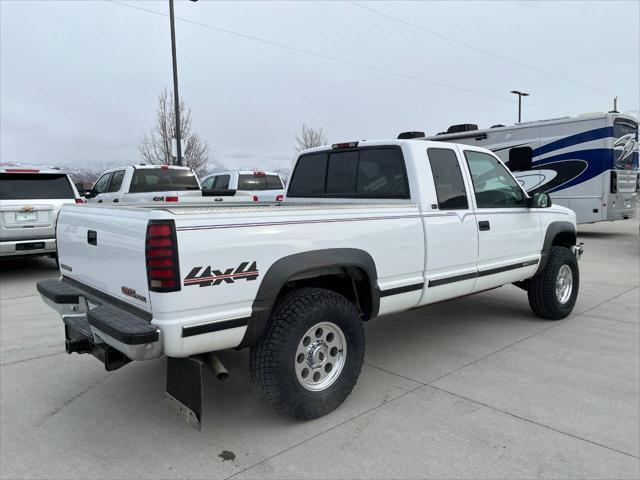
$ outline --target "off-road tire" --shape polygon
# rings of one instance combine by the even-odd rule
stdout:
[[[306,420],[317,418],[327,414],[339,406],[351,392],[357,381],[363,364],[365,347],[365,339],[363,325],[355,305],[344,297],[332,291],[318,288],[303,288],[287,294],[276,305],[265,333],[258,343],[251,348],[250,357],[250,369],[252,380],[256,385],[259,392],[273,408],[297,419]],[[319,322],[331,322],[341,328],[346,340],[346,356],[344,366],[333,384],[321,391],[311,391],[303,387],[296,376],[295,366],[296,350],[306,331]]]
[[[579,289],[579,271],[577,259],[569,248],[557,246],[552,246],[544,270],[529,281],[528,290],[528,299],[531,310],[539,317],[549,320],[559,320],[567,317],[573,310],[577,297]],[[556,281],[560,269],[563,265],[568,265],[572,271],[573,283],[571,295],[568,301],[562,305],[556,295]]]

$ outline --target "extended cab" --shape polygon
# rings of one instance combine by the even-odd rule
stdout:
[[[116,168],[109,170],[99,177],[92,189],[81,192],[85,197],[88,203],[173,203],[186,200],[201,200],[202,195],[197,177],[190,168],[164,165],[148,165],[144,164]]]
[[[166,399],[195,426],[201,426],[201,366],[207,365],[224,374],[214,352],[224,349],[250,347],[250,371],[259,391],[273,407],[299,419],[317,418],[336,408],[354,388],[363,363],[365,343],[363,325],[374,318],[514,283],[526,291],[532,311],[542,319],[557,320],[570,315],[578,295],[581,246],[576,243],[576,215],[566,207],[552,206],[546,193],[528,197],[509,171],[493,153],[481,148],[421,140],[350,142],[306,151],[299,156],[283,204],[232,206],[64,207],[57,224],[62,278],[39,282],[38,288],[45,301],[60,312],[65,324],[67,352],[92,353],[113,370],[128,362],[168,356]]]
[[[207,176],[202,182],[203,192],[210,192],[204,194],[212,196],[214,195],[234,197],[234,202],[244,197],[248,197],[255,202],[266,202],[283,201],[285,192],[283,180],[277,172],[251,171],[230,171],[228,172],[220,172]]]
[[[55,226],[59,210],[66,204],[83,203],[69,176],[60,170],[52,169],[14,168],[0,168],[0,257],[31,255],[47,255],[55,257],[56,250]]]

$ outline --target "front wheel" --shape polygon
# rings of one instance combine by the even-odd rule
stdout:
[[[565,247],[553,246],[551,250],[544,270],[530,280],[528,288],[528,296],[529,304],[533,312],[540,317],[550,320],[557,320],[565,318],[572,312],[577,298],[579,286],[579,272],[577,259],[570,249]]]
[[[325,415],[339,406],[347,397],[356,383],[363,364],[365,344],[363,325],[355,305],[344,297],[332,291],[316,288],[304,288],[287,294],[276,306],[269,326],[263,338],[250,350],[250,367],[252,378],[260,393],[273,408],[295,418],[307,420]]]

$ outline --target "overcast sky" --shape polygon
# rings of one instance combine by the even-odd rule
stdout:
[[[619,95],[619,110],[638,112],[640,91],[640,1],[565,2],[362,2],[358,5],[348,2],[215,2],[176,1],[180,95],[192,110],[193,128],[210,143],[211,158],[232,167],[288,167],[293,159],[294,135],[303,122],[324,129],[330,141],[393,138],[402,130],[422,130],[432,135],[456,123],[476,123],[482,127],[515,122],[518,107],[509,91],[517,88],[531,93],[523,107],[523,121],[612,109],[613,95]],[[137,143],[153,124],[157,93],[164,87],[172,86],[168,2],[145,0],[117,3],[106,1],[0,1],[0,49],[1,161],[59,165],[128,163],[139,162]],[[159,15],[131,7],[157,11]]]

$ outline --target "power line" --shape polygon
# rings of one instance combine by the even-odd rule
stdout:
[[[429,34],[456,44],[490,56],[551,77],[612,97],[616,95],[614,94],[576,81],[519,61],[490,51],[442,34],[399,18],[385,13],[352,0],[345,0],[353,5],[375,14]],[[618,97],[619,101],[622,98]]]
[[[392,71],[384,68],[340,58],[314,51],[266,39],[252,35],[235,31],[196,21],[179,17],[175,17],[176,21],[198,26],[238,37],[255,41],[280,48],[321,58],[328,60],[373,71],[401,78],[408,79],[427,84],[458,91],[494,99],[510,103],[516,103],[516,101],[509,98],[446,84],[444,83],[419,77],[413,75]],[[111,3],[122,6],[160,16],[167,17],[168,14],[136,5],[128,4],[118,0],[105,0]],[[553,107],[531,103],[527,103],[528,106],[576,115],[575,113]]]

